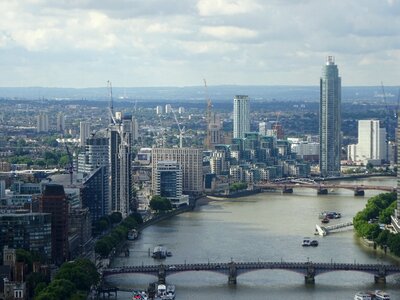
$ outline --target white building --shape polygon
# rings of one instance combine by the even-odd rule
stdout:
[[[86,141],[90,136],[90,123],[88,122],[82,122],[84,121],[80,122],[80,144],[81,146],[85,146],[86,145]]]
[[[358,143],[355,145],[348,145],[348,160],[360,162],[366,164],[370,162],[374,164],[380,164],[383,160],[387,161],[387,152],[386,133],[386,129],[380,127],[380,120],[358,120]]]
[[[171,104],[166,104],[165,107],[165,113],[167,114],[172,113],[172,108]]]
[[[137,119],[134,117],[132,117],[132,126],[131,130],[132,134],[132,141],[134,141],[138,140],[139,136],[139,127]]]
[[[249,100],[248,96],[242,95],[236,95],[234,98],[233,124],[233,138],[244,138],[244,134],[247,132],[250,132],[250,113]]]
[[[183,107],[179,107],[178,110],[179,115],[180,114],[184,114],[185,112],[185,108]]]
[[[161,106],[157,106],[156,109],[156,114],[158,115],[162,115],[163,113],[163,107]]]

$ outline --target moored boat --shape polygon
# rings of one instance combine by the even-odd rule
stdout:
[[[381,290],[376,290],[374,293],[374,298],[372,299],[379,300],[390,300],[390,295],[388,293]]]
[[[167,251],[165,247],[161,246],[156,246],[153,251],[152,257],[156,259],[163,259],[167,257]]]
[[[370,293],[364,292],[359,292],[355,294],[354,299],[355,300],[372,300],[372,297]]]
[[[130,231],[129,229],[128,236],[128,240],[135,240],[138,236],[138,231],[135,229],[131,229]]]
[[[308,237],[304,237],[303,239],[302,246],[310,246],[311,244],[311,239]]]

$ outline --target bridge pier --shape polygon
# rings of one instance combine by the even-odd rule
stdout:
[[[282,193],[288,193],[292,194],[293,192],[293,188],[288,188],[284,187],[282,191]]]
[[[327,195],[328,193],[328,189],[326,188],[320,188],[317,190],[317,194],[320,195]]]
[[[231,285],[236,285],[237,283],[237,271],[236,264],[234,262],[230,262],[232,263],[229,263],[229,267],[228,284]]]
[[[385,284],[386,282],[386,276],[384,275],[375,275],[374,277],[375,283]]]
[[[358,189],[358,188],[354,190],[354,196],[363,196],[365,195],[365,191],[362,189]]]
[[[305,276],[305,284],[315,284],[315,269],[312,265],[308,266],[306,275]]]
[[[161,284],[165,284],[166,282],[166,274],[165,267],[162,265],[160,265],[158,272],[158,283]]]

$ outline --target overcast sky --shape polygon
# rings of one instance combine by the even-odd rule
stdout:
[[[108,79],[116,86],[177,86],[202,85],[205,77],[209,85],[228,84],[257,85],[318,85],[322,67],[327,55],[334,55],[344,85],[380,85],[381,81],[386,85],[400,85],[400,0],[0,0],[0,86],[89,87],[103,87]]]

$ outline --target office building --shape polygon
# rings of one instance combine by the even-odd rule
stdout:
[[[333,57],[329,55],[325,66],[323,67],[322,76],[320,79],[320,118],[319,123],[320,145],[320,172],[322,177],[336,176],[340,176],[341,144],[341,80],[338,69]]]
[[[131,210],[136,210],[136,204],[130,202],[133,201],[132,192],[132,171],[131,167],[132,157],[131,149],[132,141],[132,135],[131,131],[132,127],[132,116],[128,115],[123,116],[121,113],[116,113],[115,123],[110,125],[110,179],[111,177],[110,188],[111,212],[120,212],[123,217],[127,217]]]
[[[220,120],[216,113],[212,113],[210,122],[208,125],[208,129],[209,145],[211,149],[214,149],[216,145],[219,145],[224,143],[224,139],[221,121]]]
[[[182,194],[182,186],[183,182],[182,175],[182,170],[179,164],[175,161],[159,161],[153,174],[154,174],[153,183],[154,181],[154,195],[158,195],[167,198],[171,203],[173,207],[178,207],[183,204],[188,204],[188,196]]]
[[[244,138],[244,134],[250,131],[250,113],[249,100],[248,96],[242,95],[236,95],[234,98],[233,122],[233,138]]]
[[[40,212],[51,214],[51,241],[52,248],[51,255],[53,262],[59,265],[69,259],[68,252],[68,201],[62,185],[56,184],[46,184],[39,200],[39,208]]]
[[[86,145],[86,141],[90,136],[90,123],[88,122],[80,122],[80,144],[81,146],[85,146]]]
[[[48,132],[49,130],[49,119],[47,114],[45,113],[40,113],[37,117],[37,132],[39,133],[44,132]]]
[[[0,251],[6,246],[16,249],[23,249],[40,253],[46,259],[51,259],[52,250],[52,237],[51,233],[52,227],[52,217],[50,213],[33,213],[26,211],[20,211],[13,213],[4,213],[0,214]]]
[[[183,185],[182,189],[184,193],[189,194],[193,193],[196,194],[202,192],[203,188],[202,187],[203,168],[202,163],[202,150],[193,148],[153,148],[152,153],[152,178],[155,178],[156,176],[155,172],[159,161],[176,161],[179,165],[182,170]],[[153,179],[153,184],[152,188],[154,192],[156,189],[155,183]]]

